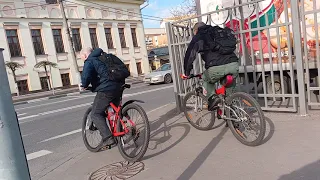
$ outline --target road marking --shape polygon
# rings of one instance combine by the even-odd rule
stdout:
[[[82,131],[82,129],[79,129],[75,130],[59,135],[52,137],[48,139],[46,139],[42,141],[38,142],[39,143],[47,142],[53,140],[57,139],[71,135],[78,133]],[[165,107],[171,104],[172,104],[172,102],[167,104],[166,104],[155,109],[148,111],[147,114],[149,114],[160,109]]]
[[[21,120],[28,119],[39,116],[40,115],[29,115],[31,116],[27,116],[19,118],[18,117],[19,121]]]
[[[47,105],[58,104],[56,103],[66,102],[71,100],[75,100],[80,99],[85,97],[78,97],[76,98],[72,98],[65,100],[59,101],[48,103],[38,105],[25,107],[23,108],[16,109],[16,111],[21,110],[28,109],[36,107],[41,107]]]
[[[42,151],[35,152],[27,155],[27,159],[28,161],[34,159],[47,155],[53,153],[50,151],[44,150],[40,150]]]
[[[157,108],[152,110],[146,113],[149,114],[163,108],[170,105],[171,104],[172,104],[172,102],[167,104],[166,104]]]
[[[46,142],[48,141],[57,139],[67,136],[78,133],[82,131],[82,129],[76,129],[78,130],[71,131],[67,133],[62,134],[57,136],[52,137],[48,139],[44,140],[40,142],[37,143],[41,143]]]
[[[20,113],[22,114],[17,114],[18,117],[21,116],[28,114],[26,113]]]
[[[35,117],[41,116],[44,115],[53,114],[59,112],[65,111],[78,108],[80,107],[84,107],[93,104],[91,103],[86,103],[84,104],[73,106],[66,108],[59,109],[51,111],[49,111],[37,114],[38,115],[33,115],[21,118],[19,118],[19,121],[21,120],[28,119]],[[34,119],[32,120],[19,122],[20,125],[21,124],[34,121]]]

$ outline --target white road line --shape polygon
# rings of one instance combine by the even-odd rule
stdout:
[[[67,133],[66,133],[56,136],[50,138],[42,141],[41,142],[37,142],[40,143],[47,142],[48,141],[61,138],[67,136],[78,133],[82,131],[82,129],[76,129],[78,130],[71,131]]]
[[[20,113],[22,114],[17,114],[18,117],[21,116],[28,114],[26,113]]]
[[[45,115],[52,114],[59,112],[60,112],[64,111],[78,108],[87,106],[92,104],[91,102],[89,103],[87,103],[79,105],[69,107],[55,110],[45,112],[34,115],[27,116],[25,117],[19,118],[19,121],[21,121],[21,122],[18,122],[21,124],[34,121],[35,120],[23,121],[20,120],[23,120],[32,118]],[[129,97],[143,94],[147,93],[161,90],[171,88],[174,86],[167,86],[165,87],[160,88],[144,91],[136,93],[128,94],[126,94],[122,97]],[[41,106],[43,105],[38,105]]]
[[[149,114],[163,108],[171,104],[173,104],[171,103],[173,102],[169,103],[159,107],[148,112],[146,113]]]
[[[80,99],[85,97],[78,97],[76,98],[72,98],[65,100],[59,101],[48,103],[38,105],[25,107],[23,108],[16,109],[16,111],[20,110],[29,109],[36,107],[40,107],[48,105],[57,104],[57,103],[66,102],[71,100],[75,100]]]
[[[19,118],[18,117],[19,121],[21,120],[28,119],[39,116],[40,115],[29,115],[31,116],[27,116]]]
[[[35,152],[27,155],[27,159],[28,161],[34,159],[47,155],[53,153],[50,151],[44,150],[40,150],[42,151]]]
[[[37,143],[40,143],[46,142],[57,139],[71,135],[78,133],[82,131],[82,129],[79,129],[75,130],[59,135],[46,139],[40,142]],[[173,103],[169,103],[167,104],[166,104],[157,108],[147,112],[147,114],[149,114],[160,109],[165,107]]]

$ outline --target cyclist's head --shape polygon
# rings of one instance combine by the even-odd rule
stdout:
[[[196,35],[198,31],[199,28],[206,25],[206,24],[202,22],[198,22],[194,25],[193,30],[194,35]]]
[[[92,48],[88,47],[84,48],[80,51],[80,56],[82,60],[86,60],[91,53],[92,52]]]

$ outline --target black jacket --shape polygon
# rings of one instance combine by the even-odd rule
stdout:
[[[108,67],[101,61],[98,58],[104,50],[97,48],[90,54],[84,64],[81,80],[82,82],[82,87],[87,88],[91,83],[92,87],[92,91],[97,92],[113,92],[120,91],[121,87],[124,83],[114,82],[115,81],[110,81],[107,74],[108,70]]]
[[[197,53],[201,53],[201,57],[205,62],[205,68],[207,69],[210,67],[214,66],[218,66],[228,64],[234,62],[238,62],[238,57],[233,53],[229,55],[221,55],[220,53],[213,50],[210,50],[204,35],[200,35],[198,32],[192,39],[187,49],[184,59],[184,65],[185,75],[190,75],[190,72],[193,68],[193,63],[196,58]],[[211,26],[208,25],[198,28],[200,32],[200,28],[202,28],[201,30],[204,31]]]

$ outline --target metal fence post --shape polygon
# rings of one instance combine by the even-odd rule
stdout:
[[[0,48],[0,179],[11,180],[30,180],[30,176],[27,162],[23,144],[19,127],[18,121],[15,112],[13,104],[6,70],[3,55],[3,49]]]
[[[302,37],[301,36],[301,23],[300,25],[301,20],[300,17],[299,0],[291,0],[292,23],[293,33],[294,48],[295,62],[297,70],[298,89],[299,99],[299,105],[300,115],[302,116],[306,116],[307,114],[307,107],[306,98],[305,85],[304,72],[304,68],[302,50],[303,49],[301,41]],[[299,23],[294,23],[297,22]]]
[[[170,22],[166,23],[166,30],[168,42],[169,55],[171,67],[172,67],[172,75],[173,79],[174,91],[176,103],[176,109],[178,113],[182,112],[182,103],[181,98],[179,94],[179,83],[178,79],[179,77],[177,65],[176,59],[174,58],[173,51],[173,46],[172,48],[173,41],[172,34],[173,34]]]

